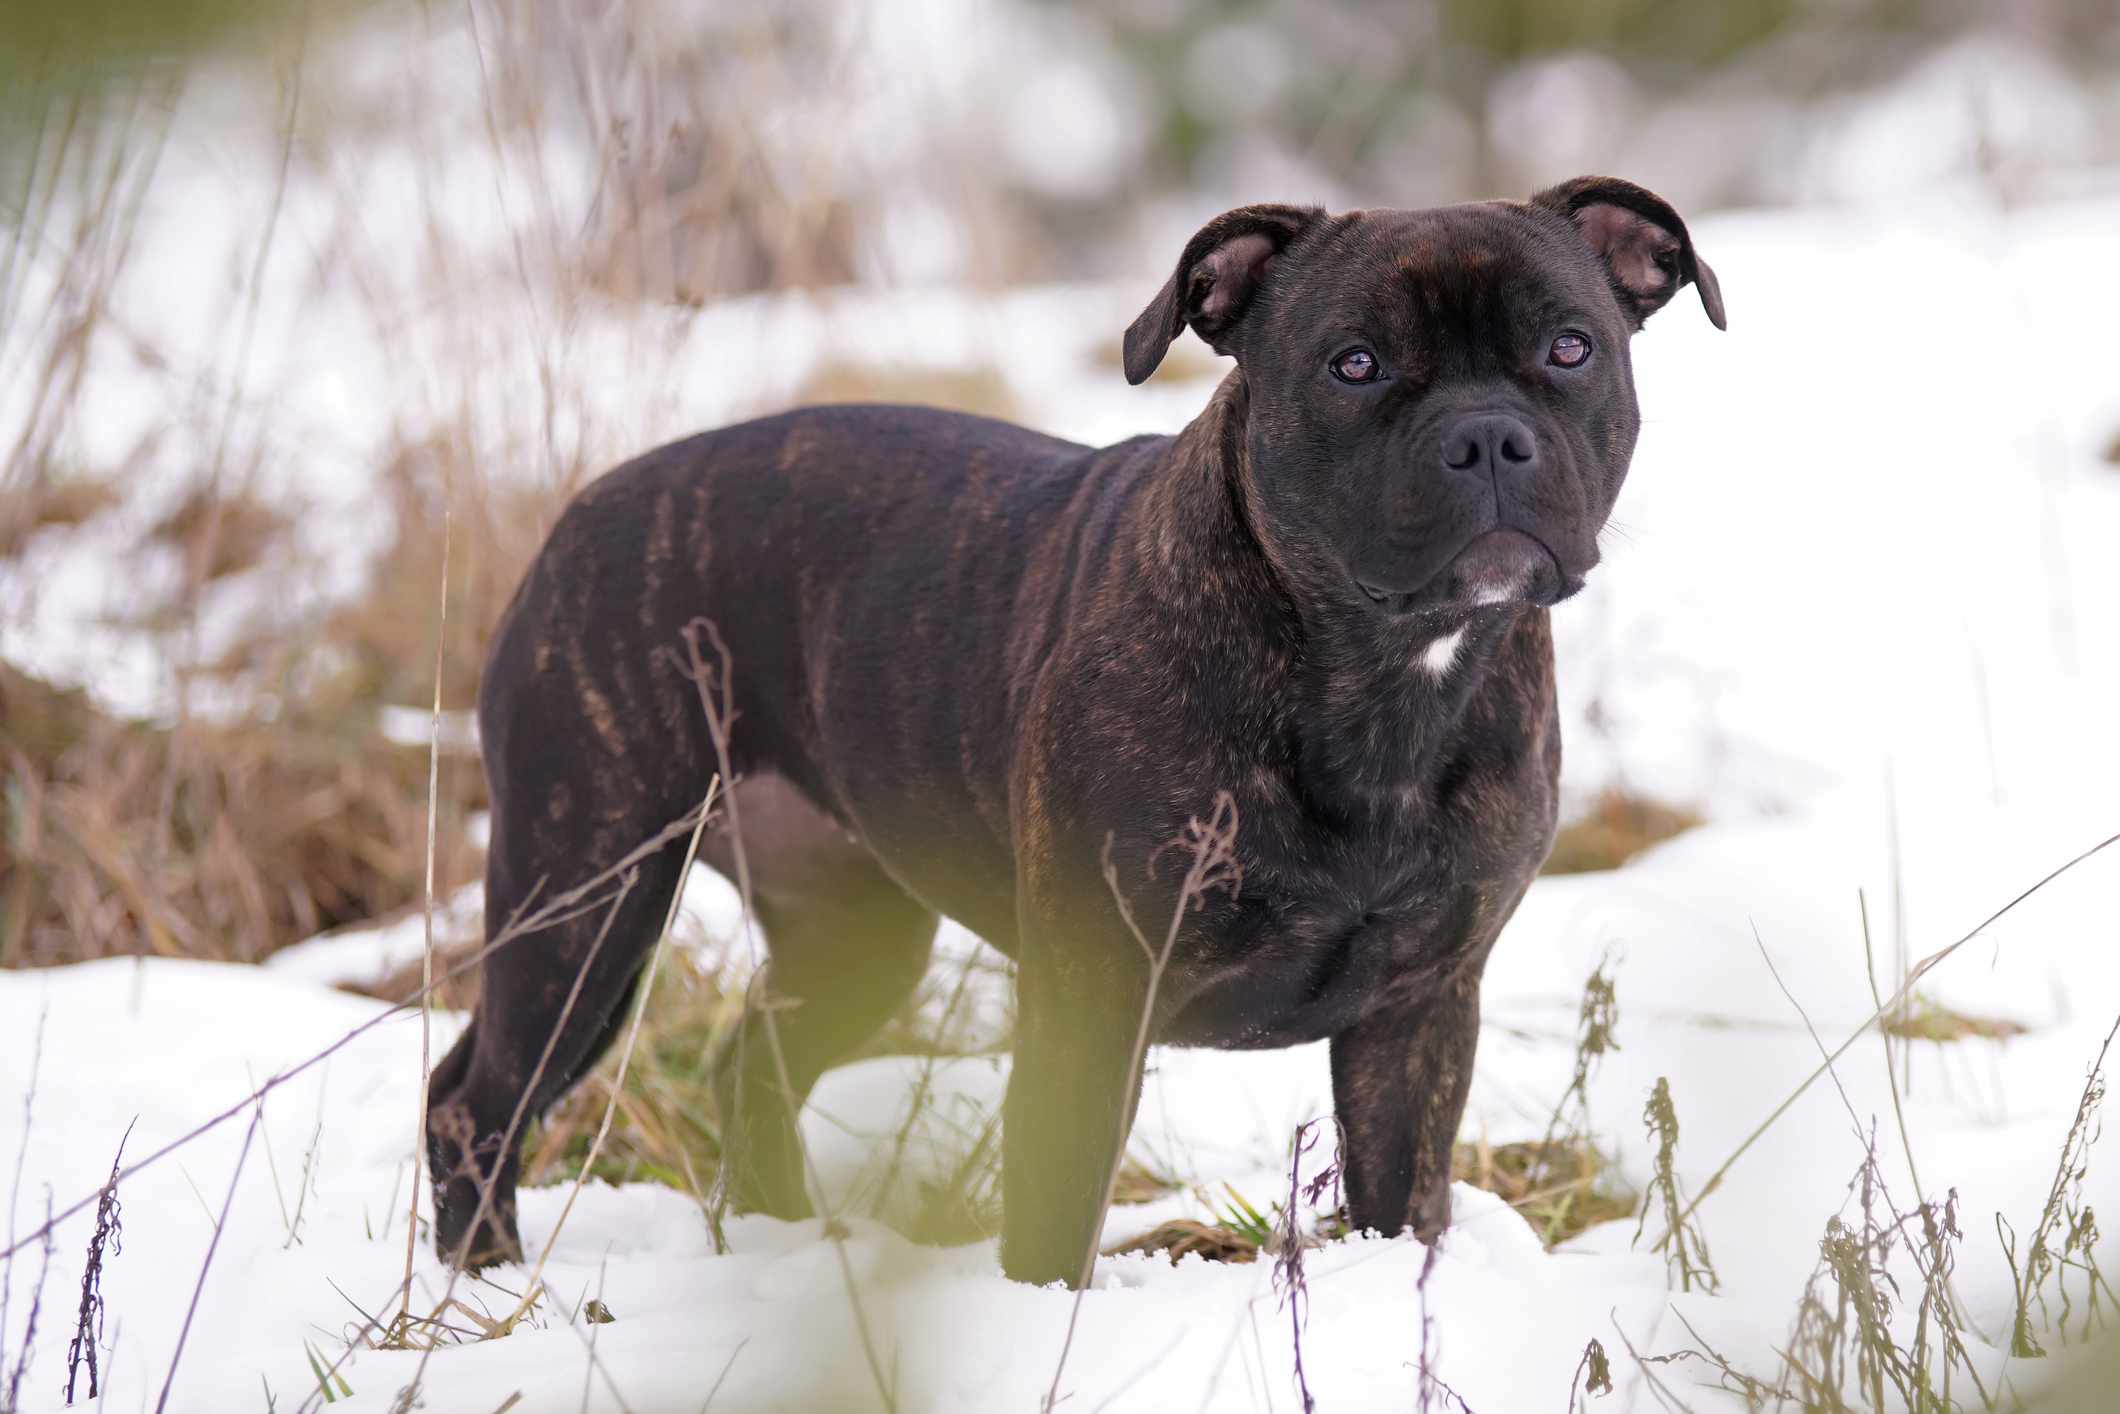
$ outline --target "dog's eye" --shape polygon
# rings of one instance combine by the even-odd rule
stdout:
[[[1592,351],[1591,343],[1586,336],[1571,331],[1556,337],[1549,350],[1549,362],[1557,366],[1569,368],[1577,367],[1587,361]]]
[[[1366,383],[1375,379],[1379,371],[1378,361],[1370,351],[1362,348],[1354,348],[1342,352],[1333,359],[1330,365],[1331,372],[1341,381],[1352,384]]]

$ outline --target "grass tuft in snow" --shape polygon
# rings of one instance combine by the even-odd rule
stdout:
[[[1719,1286],[1705,1238],[1684,1199],[1674,1165],[1680,1129],[1667,1077],[1659,1077],[1644,1109],[1644,1124],[1656,1148],[1651,1181],[1644,1195],[1634,1241],[1639,1242],[1652,1209],[1660,1206],[1664,1232],[1656,1247],[1665,1254],[1669,1273],[1684,1292],[1699,1288],[1712,1294]]]
[[[1608,951],[1586,979],[1580,1003],[1571,1079],[1555,1104],[1541,1139],[1534,1143],[1458,1145],[1453,1156],[1453,1177],[1499,1195],[1521,1214],[1549,1247],[1596,1223],[1625,1216],[1632,1208],[1632,1196],[1614,1191],[1607,1176],[1610,1161],[1594,1139],[1589,1098],[1591,1084],[1606,1054],[1620,1049],[1616,1038],[1618,1010],[1614,971],[1617,959]]]
[[[350,1398],[354,1392],[343,1374],[334,1366],[328,1366],[312,1342],[305,1340],[303,1344],[305,1356],[316,1383],[317,1390],[324,1403],[334,1403],[343,1398]]]
[[[1880,1024],[1885,1033],[1898,1039],[1927,1041],[1938,1045],[1976,1038],[2002,1043],[2027,1033],[2028,1027],[2014,1020],[1978,1016],[1954,1010],[1928,997],[1917,995],[1909,1000],[1904,1009],[1891,1014]]]
[[[1855,1214],[1829,1217],[1820,1244],[1820,1262],[1802,1297],[1790,1338],[1782,1353],[1790,1396],[1809,1408],[1847,1410],[1851,1393],[1858,1408],[1946,1411],[1961,1407],[1953,1392],[1954,1377],[1963,1373],[1979,1388],[1982,1407],[1994,1407],[1959,1336],[1945,1289],[1956,1231],[1955,1214],[1948,1204],[1939,1213],[1924,1206],[1924,1224],[1936,1244],[1923,1268],[1923,1292],[1913,1341],[1902,1347],[1895,1334],[1893,1316],[1903,1296],[1888,1264],[1894,1247],[1907,1242],[1907,1220],[1897,1217],[1878,1166],[1874,1130],[1865,1137],[1864,1158],[1850,1186]]]
[[[601,1065],[531,1129],[524,1153],[522,1181],[530,1187],[572,1179],[587,1158],[606,1107],[615,1103],[622,1122],[611,1128],[589,1175],[613,1183],[651,1181],[699,1196],[721,1158],[721,1128],[713,1094],[714,1059],[740,1019],[743,997],[722,975],[688,952],[671,950],[644,1025],[643,1038],[621,1090],[614,1094],[615,1065]]]
[[[0,966],[47,966],[121,954],[257,961],[284,945],[331,927],[385,916],[419,898],[427,801],[425,752],[377,742],[363,704],[312,697],[241,720],[164,725],[107,714],[79,690],[59,689],[0,662],[0,791],[9,803],[0,837]],[[452,879],[469,876],[475,860],[462,826],[484,789],[471,769],[445,771],[443,871]]]
[[[1146,1203],[1182,1190],[1185,1185],[1166,1171],[1137,1155],[1129,1153],[1122,1163],[1114,1188],[1114,1203],[1121,1205]]]
[[[1198,1196],[1214,1215],[1212,1220],[1181,1218],[1165,1221],[1143,1234],[1105,1249],[1105,1255],[1164,1252],[1175,1266],[1184,1256],[1197,1255],[1205,1260],[1241,1264],[1254,1262],[1262,1252],[1280,1253],[1295,1230],[1297,1209],[1275,1200],[1264,1213],[1231,1183],[1223,1182],[1220,1197],[1203,1192]],[[1318,1234],[1320,1239],[1344,1232],[1344,1225],[1334,1216]],[[1326,1175],[1336,1174],[1336,1165]]]
[[[1453,1154],[1453,1179],[1497,1195],[1516,1211],[1549,1249],[1600,1223],[1624,1219],[1634,1211],[1635,1195],[1619,1184],[1609,1155],[1586,1137],[1577,1136],[1547,1143],[1517,1142],[1495,1145],[1484,1140],[1458,1143]]]
[[[1165,1253],[1174,1266],[1187,1256],[1198,1256],[1207,1261],[1244,1264],[1256,1261],[1264,1245],[1260,1236],[1241,1220],[1237,1224],[1178,1218],[1166,1221],[1139,1236],[1106,1249],[1104,1255],[1115,1256],[1133,1253]]]
[[[1615,1038],[1619,1012],[1613,974],[1616,959],[1609,951],[1586,979],[1579,1008],[1573,1074],[1549,1120],[1540,1148],[1579,1137],[1587,1138],[1591,1129],[1589,1084],[1606,1053],[1620,1049]]]
[[[2118,1018],[2092,1061],[2070,1129],[2065,1137],[2045,1205],[2025,1247],[2023,1264],[2019,1266],[2013,1234],[2002,1238],[2015,1286],[2015,1309],[2010,1352],[2020,1358],[2046,1354],[2033,1331],[2032,1312],[2036,1305],[2043,1325],[2057,1332],[2065,1344],[2074,1304],[2069,1292],[2070,1272],[2077,1274],[2085,1305],[2081,1337],[2088,1339],[2094,1325],[2105,1321],[2100,1294],[2108,1305],[2120,1305],[2097,1263],[2094,1251],[2099,1237],[2094,1212],[2083,1196],[2083,1182],[2089,1171],[2090,1149],[2102,1133],[2102,1103],[2105,1096],[2104,1064],[2113,1039],[2120,1033]],[[2058,1315],[2050,1315],[2046,1290],[2051,1281],[2060,1307]],[[2008,1232],[2007,1226],[1997,1214],[1998,1236]]]

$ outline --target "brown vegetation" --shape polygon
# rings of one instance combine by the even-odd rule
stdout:
[[[1615,787],[1604,790],[1581,816],[1560,828],[1543,872],[1550,874],[1582,873],[1619,867],[1646,849],[1703,823],[1704,816],[1692,809]]]
[[[0,785],[6,808],[0,823],[0,966],[43,965],[134,953],[250,962],[322,929],[387,913],[421,897],[427,800],[426,752],[379,741],[372,713],[329,714],[307,703],[278,718],[168,726],[111,716],[78,691],[62,690],[0,663]],[[443,878],[460,881],[475,865],[462,823],[481,792],[475,770],[454,761],[445,764],[440,812]]]

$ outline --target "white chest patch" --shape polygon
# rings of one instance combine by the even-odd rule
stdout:
[[[1422,651],[1421,658],[1422,664],[1430,673],[1439,678],[1446,674],[1454,663],[1465,635],[1463,628],[1434,640]]]

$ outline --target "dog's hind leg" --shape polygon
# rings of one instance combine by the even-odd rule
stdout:
[[[527,1127],[586,1073],[625,1024],[640,969],[662,927],[683,861],[686,840],[679,837],[641,863],[629,889],[508,943],[484,959],[475,1020],[433,1073],[428,1112],[430,1178],[434,1192],[436,1249],[443,1258],[473,1269],[522,1256],[515,1220],[515,1195],[522,1138]],[[552,842],[502,808],[505,787],[496,790],[494,834],[487,860],[487,937],[499,937],[526,899],[532,908],[612,862],[545,847]]]
[[[716,1079],[730,1192],[738,1206],[789,1219],[811,1212],[795,1122],[818,1076],[874,1034],[907,1000],[925,973],[939,916],[906,894],[842,828],[781,779],[763,775],[739,786],[736,802],[757,913],[771,955],[741,1027],[718,1061]],[[733,843],[724,835],[710,838],[709,861],[734,876]]]

